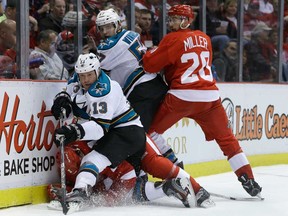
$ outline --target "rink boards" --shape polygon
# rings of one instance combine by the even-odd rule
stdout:
[[[50,81],[45,82],[25,80],[18,81],[0,81],[0,183],[0,208],[10,206],[32,203],[46,202],[46,184],[59,182],[56,166],[55,154],[57,149],[52,140],[52,134],[58,124],[51,115],[50,110],[54,96],[65,87],[65,83],[61,81]],[[268,84],[222,83],[217,85],[220,90],[222,102],[228,116],[230,125],[241,146],[247,155],[252,166],[257,166],[288,163],[288,106],[287,102],[288,86],[279,84]],[[164,136],[168,143],[173,148],[180,160],[184,161],[186,170],[195,177],[230,171],[230,167],[215,141],[207,142],[201,128],[194,121],[185,118],[181,120],[166,132]]]

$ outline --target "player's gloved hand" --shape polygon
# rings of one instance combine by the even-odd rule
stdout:
[[[64,91],[62,91],[55,96],[53,106],[52,104],[51,110],[52,114],[55,118],[57,120],[59,119],[62,112],[62,109],[64,109],[66,114],[66,119],[69,116],[72,110],[72,105],[70,95]]]
[[[81,124],[71,124],[66,126],[62,126],[62,127],[55,130],[54,137],[54,141],[58,148],[60,146],[62,138],[64,143],[64,145],[75,141],[80,139],[84,137],[85,133],[85,132]]]

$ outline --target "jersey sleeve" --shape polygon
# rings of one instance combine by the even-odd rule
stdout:
[[[146,52],[144,56],[143,57],[143,62],[144,70],[149,73],[156,73],[167,66],[173,64],[176,58],[177,59],[178,58],[179,50],[182,47],[174,44],[179,43],[176,38],[175,34],[169,35],[165,36],[156,49]]]

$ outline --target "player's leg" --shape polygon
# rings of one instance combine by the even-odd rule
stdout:
[[[191,183],[192,190],[191,195],[195,198],[195,194],[196,196],[197,206],[206,207],[210,207],[214,205],[214,202],[210,198],[210,194],[203,188],[199,185],[200,184],[184,170],[179,167],[175,165],[169,160],[161,155],[154,143],[147,135],[146,151],[142,160],[142,169],[154,177],[164,180],[167,180],[163,184],[162,190],[168,196],[172,195],[176,197],[180,194],[179,189],[185,184],[185,179],[188,179],[190,185]],[[180,196],[180,199],[186,207],[186,203],[184,198]],[[210,206],[206,205],[208,203],[210,203]],[[203,194],[203,192],[204,191],[207,193]],[[205,198],[203,197],[205,194]]]
[[[165,96],[168,90],[168,87],[160,76],[161,75],[157,75],[154,79],[138,84],[134,87],[132,91],[127,93],[126,95],[128,100],[133,108],[136,112],[136,113],[140,115],[140,118],[146,132],[148,132],[149,129],[152,122],[154,118],[154,116]]]
[[[168,93],[165,97],[158,110],[154,117],[154,118],[148,133],[153,140],[157,146],[162,155],[167,158],[174,163],[178,165],[178,163],[183,163],[179,161],[175,154],[162,136],[163,133],[172,126],[185,116],[185,113],[182,108],[183,106],[183,102],[172,95]],[[183,168],[183,164],[182,166],[180,165],[181,168]]]
[[[233,171],[234,171],[244,188],[251,196],[255,196],[261,192],[261,187],[255,182],[252,169],[248,160],[245,154],[240,146],[238,141],[234,135],[229,127],[227,115],[221,103],[221,100],[220,100],[206,104],[212,106],[205,112],[192,116],[201,127],[205,134],[207,140],[211,140],[215,139],[223,153],[227,158]],[[196,110],[198,105],[195,105]]]
[[[104,137],[97,141],[97,144],[92,148],[95,149],[83,157],[78,175],[77,174],[76,180],[73,191],[68,197],[67,201],[77,201],[78,198],[80,203],[82,200],[90,196],[91,189],[95,184],[99,174],[101,172],[108,166],[110,166],[113,168],[119,165],[123,161],[130,157],[135,155],[138,156],[134,158],[135,163],[137,164],[136,168],[140,165],[141,157],[145,151],[146,136],[143,128],[136,126],[128,126],[124,127],[115,128],[111,129]]]
[[[157,75],[154,79],[139,84],[134,87],[133,91],[128,93],[127,98],[136,112],[140,115],[141,121],[147,133],[158,109],[162,101],[163,101],[168,90],[168,87],[160,76],[161,75]],[[166,157],[174,163],[183,168],[183,162],[179,162],[174,152],[171,147],[164,142],[159,141],[159,148],[162,155]]]

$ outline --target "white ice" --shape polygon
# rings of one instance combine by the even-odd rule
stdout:
[[[208,209],[198,208],[186,208],[177,200],[173,198],[164,198],[145,205],[139,205],[115,207],[97,207],[83,211],[77,212],[70,215],[79,216],[151,216],[234,216],[288,216],[288,201],[287,197],[288,191],[288,164],[284,165],[277,165],[273,166],[257,167],[253,169],[257,182],[263,187],[262,196],[266,199],[263,201],[237,201],[212,197],[216,204],[216,206]],[[216,193],[228,196],[241,197],[250,197],[244,190],[232,172],[204,177],[196,178],[198,182],[210,192]],[[40,204],[38,205],[28,205],[17,207],[13,207],[0,210],[0,216],[51,216],[64,215],[61,211],[48,210],[46,204]]]

